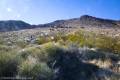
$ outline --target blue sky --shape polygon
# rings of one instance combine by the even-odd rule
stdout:
[[[120,0],[0,0],[0,20],[22,20],[29,23],[34,24],[39,24],[51,22],[55,20],[63,19],[76,18],[82,16],[80,15],[85,15],[85,14],[98,17],[111,19],[120,20]]]

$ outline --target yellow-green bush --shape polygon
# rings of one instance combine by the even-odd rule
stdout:
[[[43,48],[39,47],[28,47],[28,48],[21,51],[20,51],[18,55],[25,60],[30,56],[34,57],[34,58],[38,59],[38,60],[43,62],[46,61],[46,54],[43,53],[41,49]]]
[[[37,38],[36,43],[41,44],[42,44],[52,41],[50,38],[51,37],[44,37],[46,36]]]
[[[17,73],[17,67],[20,62],[20,59],[14,54],[16,53],[0,53],[0,77],[11,77],[16,75]]]
[[[0,45],[0,52],[3,51],[7,52],[12,50],[11,47],[10,47],[6,45]]]
[[[46,36],[42,36],[38,38],[37,37],[36,43],[38,44],[42,44],[50,42],[56,42],[60,40],[66,41],[67,39],[66,34],[62,33],[57,33],[55,34]]]
[[[51,39],[51,36],[49,36],[38,39],[37,43],[42,44],[54,41],[54,42],[58,42],[64,45],[69,45],[67,44],[72,43],[77,44],[81,47],[85,46],[91,48],[98,48],[103,50],[112,52],[116,53],[120,53],[120,46],[119,48],[120,44],[120,38],[117,38],[102,34],[101,36],[101,34],[97,34],[93,32],[84,31],[82,30],[78,30],[80,31],[76,31],[75,33],[63,34],[65,35],[61,34],[56,34],[52,37],[54,37],[54,39]]]
[[[73,34],[70,34],[66,36],[68,40],[67,41],[78,44],[80,47],[84,46],[88,47],[92,48],[90,47],[98,48],[103,50],[112,52],[116,53],[120,53],[120,44],[119,40],[120,40],[119,38],[112,37],[105,35],[95,34],[95,33],[80,31],[82,32],[79,31]]]
[[[117,41],[115,46],[114,44],[114,52],[116,53],[120,53],[120,41],[118,41]]]
[[[2,45],[6,43],[2,37],[0,37],[0,45]]]
[[[85,46],[92,47],[93,45],[93,39],[91,35],[89,34],[91,33],[86,32],[86,33],[82,31],[80,31],[73,34],[70,34],[66,36],[68,39],[68,41],[75,43],[76,43],[80,46],[82,47]]]
[[[28,44],[27,42],[23,41],[17,41],[15,42],[16,46],[17,46],[21,48],[25,48]]]
[[[30,61],[26,60],[28,61],[24,61],[19,67],[19,73],[18,71],[19,75],[19,76],[23,77],[30,78],[33,80],[51,80],[51,79],[53,76],[53,71],[48,67],[46,63],[39,63],[35,62],[37,63]]]

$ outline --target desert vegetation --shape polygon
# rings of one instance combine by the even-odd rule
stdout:
[[[10,40],[8,40],[13,42],[6,43],[9,42],[2,37],[0,39],[0,79],[4,79],[8,77],[13,77],[17,79],[21,79],[42,80],[119,80],[120,78],[120,38],[118,37],[113,37],[102,34],[95,34],[97,33],[81,30],[76,31],[67,33],[57,32],[51,34],[36,36],[38,37],[33,40],[35,41],[31,43],[31,41],[19,40],[15,39],[14,41]]]
[[[120,51],[120,46],[119,48],[120,44],[120,38],[118,37],[106,36],[108,35],[102,34],[97,34],[93,32],[89,32],[81,30],[68,34],[59,34],[59,33],[54,35],[50,35],[46,37],[44,36],[45,37],[41,37],[37,38],[36,43],[41,44],[47,43],[48,42],[52,42],[50,41],[55,42],[60,42],[61,44],[68,45],[69,43],[73,43],[78,45],[79,47],[83,47],[94,48],[101,49],[105,51],[109,51],[114,53],[118,53],[119,55]]]

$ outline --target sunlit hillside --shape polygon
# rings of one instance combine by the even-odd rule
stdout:
[[[20,79],[41,80],[119,80],[120,78],[120,29],[118,28],[112,28],[84,27],[86,28],[82,27],[73,28],[69,27],[65,28],[48,27],[43,28],[27,29],[16,31],[1,32],[0,35],[0,79],[3,80],[9,78]]]

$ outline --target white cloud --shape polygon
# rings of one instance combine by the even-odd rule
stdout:
[[[18,13],[16,17],[19,18],[22,16],[19,14]]]
[[[12,12],[12,9],[11,8],[7,8],[8,13],[9,12]]]

